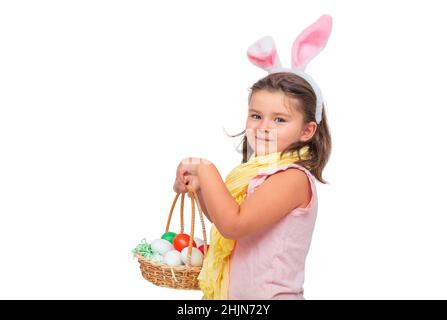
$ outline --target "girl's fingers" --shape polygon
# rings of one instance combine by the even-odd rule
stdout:
[[[186,168],[180,163],[177,168],[177,172],[176,175],[179,176],[183,176],[186,170]]]
[[[179,165],[177,169],[177,178],[182,179],[184,183],[185,179],[185,176],[190,175],[189,171],[187,169],[184,165],[180,164]]]
[[[180,179],[176,178],[174,185],[174,191],[182,193],[186,192],[186,187],[185,183],[183,183]]]
[[[190,164],[189,163],[191,162],[191,158],[186,158],[177,166],[176,179],[174,185],[174,190],[177,192],[185,193],[189,190],[187,190],[186,185],[190,183],[194,180],[192,172],[188,169],[192,168]],[[189,160],[184,163],[185,159]]]
[[[195,192],[197,192],[199,189],[199,183],[197,179],[193,178],[188,182],[188,188],[193,190]],[[186,192],[190,191],[187,188],[187,191]],[[192,197],[188,194],[188,195],[190,198]]]
[[[183,176],[183,183],[186,184],[190,181],[191,177],[191,175],[187,172],[185,172]]]

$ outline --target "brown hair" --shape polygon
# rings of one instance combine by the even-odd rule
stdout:
[[[249,101],[254,93],[261,90],[267,90],[271,92],[280,91],[292,100],[297,111],[303,114],[305,124],[312,121],[316,122],[315,116],[316,96],[311,86],[306,80],[295,74],[287,72],[276,73],[270,74],[256,82],[250,89]],[[286,152],[297,151],[303,146],[308,145],[311,157],[307,160],[299,159],[295,163],[307,168],[315,177],[320,183],[328,183],[322,177],[323,170],[329,159],[331,151],[331,136],[326,117],[325,109],[323,105],[322,118],[312,138],[305,142],[298,141],[288,146],[288,147],[280,153],[281,158]],[[246,163],[254,151],[248,143],[245,129],[241,133],[234,135],[228,135],[234,137],[244,134],[242,142],[243,146],[243,156],[242,163]]]

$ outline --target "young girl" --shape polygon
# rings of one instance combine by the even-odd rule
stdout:
[[[256,65],[269,71],[269,75],[255,83],[251,88],[243,147],[243,162],[233,169],[223,181],[216,167],[209,160],[198,158],[186,158],[179,164],[174,188],[176,192],[186,192],[190,195],[196,194],[201,209],[212,223],[210,246],[199,277],[199,283],[206,299],[304,299],[303,289],[305,262],[311,241],[317,212],[317,197],[315,179],[325,184],[322,173],[331,152],[331,139],[328,127],[321,93],[316,83],[304,71],[306,64],[324,48],[331,30],[332,21],[330,16],[324,15],[300,34],[295,41],[292,52],[292,69],[281,68],[273,41],[270,37],[263,38],[248,49],[248,58]]]

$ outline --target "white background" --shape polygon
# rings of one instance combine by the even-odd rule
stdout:
[[[445,167],[447,159],[445,148],[446,126],[445,78],[447,63],[445,4],[441,1],[253,1],[216,2],[206,1],[12,1],[0,3],[0,299],[199,299],[199,291],[180,291],[156,287],[143,279],[130,251],[143,238],[152,239],[162,234],[174,193],[172,187],[178,162],[186,156],[202,157],[214,162],[224,177],[242,158],[235,150],[240,139],[227,138],[222,128],[233,135],[244,130],[249,86],[266,73],[246,60],[246,48],[261,36],[274,36],[283,65],[290,66],[290,48],[297,34],[324,13],[333,15],[333,33],[324,51],[306,68],[323,90],[333,139],[333,153],[324,174],[330,185],[318,184],[319,213],[306,270],[305,293],[306,299],[445,299],[447,285]]]

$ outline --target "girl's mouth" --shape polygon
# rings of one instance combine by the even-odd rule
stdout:
[[[268,142],[272,140],[270,140],[261,138],[257,137],[256,136],[256,140]]]

